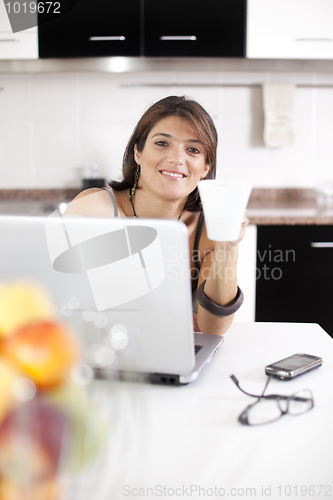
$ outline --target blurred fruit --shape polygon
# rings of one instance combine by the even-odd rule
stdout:
[[[39,482],[36,484],[20,485],[4,479],[0,481],[0,496],[1,500],[60,500],[61,497],[60,492],[60,487],[55,478]]]
[[[33,322],[51,320],[55,318],[55,310],[53,302],[48,293],[43,287],[38,284],[31,282],[18,281],[13,283],[3,284],[0,287],[0,336],[8,336],[16,329]]]
[[[60,461],[62,446],[70,434],[69,423],[64,415],[57,409],[36,398],[19,406],[4,419],[0,427],[0,475],[2,479],[19,487],[24,485],[33,486],[55,477]]]
[[[78,342],[74,335],[67,325],[50,322],[44,322],[27,325],[21,328],[11,335],[4,338],[2,342],[2,354],[15,365],[18,369],[22,371],[35,383],[38,388],[45,389],[55,387],[61,385],[65,380],[72,365],[80,360],[80,351]]]
[[[43,399],[50,404],[60,409],[71,423],[72,432],[71,441],[71,450],[68,449],[68,469],[75,472],[80,471],[87,463],[95,458],[98,454],[102,452],[107,440],[110,427],[110,420],[96,401],[93,401],[86,388],[70,382],[59,389],[47,392],[43,395]]]
[[[6,360],[0,357],[0,424],[6,415],[6,414],[10,412],[18,402],[14,395],[12,391],[12,387],[15,381],[22,376],[15,368],[15,367]]]

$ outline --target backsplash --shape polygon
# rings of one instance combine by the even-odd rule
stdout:
[[[168,94],[185,94],[199,101],[213,117],[219,134],[217,178],[238,179],[251,182],[255,187],[282,187],[307,188],[325,180],[333,180],[333,73],[248,72],[180,72],[146,71],[134,73],[62,73],[0,74],[0,145],[0,189],[28,188],[75,188],[80,186],[92,163],[98,163],[101,174],[107,178],[120,178],[123,151],[137,121],[150,104]],[[303,85],[296,88],[295,141],[291,148],[267,149],[263,142],[263,112],[261,83],[271,81],[289,82]],[[320,88],[315,85],[327,85]]]

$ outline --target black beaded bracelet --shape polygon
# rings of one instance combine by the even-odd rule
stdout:
[[[231,315],[235,313],[241,306],[244,300],[244,295],[241,289],[238,286],[237,294],[234,300],[231,305],[225,306],[221,306],[212,301],[205,293],[204,290],[206,280],[204,280],[199,287],[197,291],[197,298],[199,305],[215,316],[220,317],[226,317]]]

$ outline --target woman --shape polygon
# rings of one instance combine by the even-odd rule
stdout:
[[[68,207],[65,215],[110,216],[181,219],[187,225],[191,255],[192,294],[198,296],[197,316],[194,315],[194,328],[205,333],[223,335],[233,322],[234,312],[242,303],[243,297],[236,280],[236,268],[239,242],[243,237],[249,219],[245,219],[238,240],[233,242],[215,242],[208,239],[206,232],[197,185],[200,180],[215,178],[216,166],[217,133],[212,119],[198,103],[183,96],[169,96],[157,102],[147,110],[139,121],[126,148],[123,161],[123,180],[110,182],[111,189],[100,190],[91,188],[79,194]]]

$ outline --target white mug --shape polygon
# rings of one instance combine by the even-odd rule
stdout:
[[[201,180],[198,184],[199,192],[203,208],[208,239],[215,241],[235,241],[239,239],[242,223],[247,204],[253,187],[247,183],[235,181],[211,180]]]

